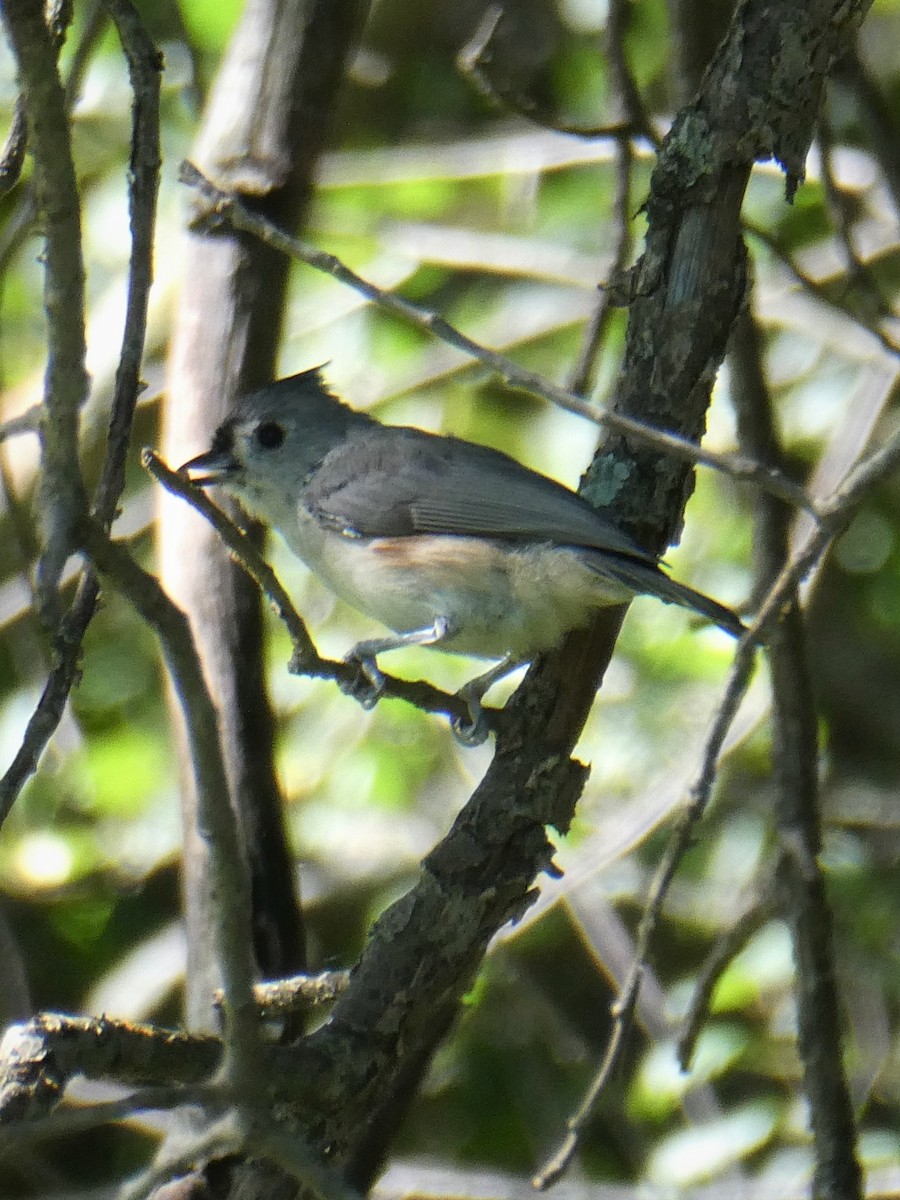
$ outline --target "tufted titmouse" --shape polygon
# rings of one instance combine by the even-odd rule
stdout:
[[[330,394],[318,368],[273,383],[241,399],[215,434],[210,450],[181,467],[198,486],[222,485],[253,515],[280,532],[293,551],[343,600],[397,632],[356,645],[347,658],[359,661],[376,694],[380,678],[375,655],[405,645],[438,645],[443,649],[502,661],[462,689],[476,725],[482,694],[505,673],[558,644],[568,631],[586,625],[597,607],[624,603],[640,592],[696,611],[736,637],[745,630],[732,610],[663,574],[657,559],[565,487],[529,469],[495,449],[409,427],[391,427],[350,408]]]

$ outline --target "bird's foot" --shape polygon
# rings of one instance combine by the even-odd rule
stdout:
[[[487,739],[492,727],[488,714],[482,706],[483,697],[494,684],[522,664],[520,660],[509,654],[487,671],[471,680],[457,692],[457,696],[465,703],[471,717],[467,724],[458,718],[451,719],[451,728],[457,740],[467,746],[476,746],[481,744]]]
[[[344,661],[358,669],[355,677],[346,681],[338,681],[342,691],[353,698],[364,708],[368,710],[373,708],[382,694],[385,683],[385,677],[378,667],[375,657],[359,652],[362,646],[357,646],[347,654]]]
[[[450,721],[452,733],[458,742],[467,747],[474,747],[483,744],[487,739],[491,730],[490,720],[481,703],[481,694],[469,689],[467,684],[455,694],[465,703],[469,713],[469,721],[453,716]]]

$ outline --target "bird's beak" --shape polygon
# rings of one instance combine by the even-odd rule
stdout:
[[[204,487],[225,482],[239,470],[239,464],[230,451],[213,449],[192,459],[178,467],[178,473],[186,475],[195,486]]]

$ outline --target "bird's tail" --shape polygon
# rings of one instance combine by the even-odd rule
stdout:
[[[607,552],[593,554],[588,559],[590,566],[600,575],[622,585],[635,594],[650,594],[667,603],[671,603],[697,612],[734,637],[739,638],[746,632],[746,628],[736,613],[712,598],[670,577],[654,564],[625,556],[618,556]]]

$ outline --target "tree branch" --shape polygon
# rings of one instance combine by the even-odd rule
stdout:
[[[188,621],[162,590],[157,580],[138,566],[123,547],[111,541],[94,524],[85,522],[80,533],[84,547],[95,566],[128,600],[159,637],[164,657],[184,714],[198,799],[199,835],[205,844],[218,901],[214,911],[214,937],[226,1001],[226,1043],[225,1074],[241,1101],[252,1105],[263,1089],[265,1070],[252,987],[255,972],[250,933],[250,900],[247,868],[231,805],[219,737],[217,713],[206,686]]]
[[[9,0],[2,8],[17,63],[30,148],[33,154],[38,205],[45,236],[44,304],[47,316],[48,356],[44,390],[44,416],[40,428],[42,457],[41,502],[44,547],[38,573],[38,592],[45,621],[54,628],[59,619],[56,589],[64,565],[73,548],[74,526],[87,505],[79,465],[78,429],[80,409],[87,395],[83,262],[78,189],[72,157],[65,93],[57,71],[57,42],[44,20],[43,7],[28,0]]]
[[[144,345],[147,306],[152,278],[152,254],[160,155],[158,122],[160,58],[127,0],[110,0],[110,6],[127,53],[134,94],[131,171],[129,182],[132,242],[129,265],[128,302],[110,426],[110,440],[94,503],[95,515],[108,528],[113,519],[124,482],[124,464],[130,440],[133,412],[140,386],[139,375]],[[82,575],[74,601],[55,630],[55,661],[37,707],[28,724],[23,741],[13,761],[0,782],[0,827],[63,717],[64,705],[78,676],[81,644],[95,611],[99,584],[89,569]],[[42,428],[55,427],[58,409],[46,400],[43,409],[32,410],[21,419],[39,417]],[[78,474],[76,410],[72,469]],[[80,300],[76,311],[84,320]],[[79,511],[75,509],[68,516],[75,520]],[[71,319],[62,313],[60,320]]]

